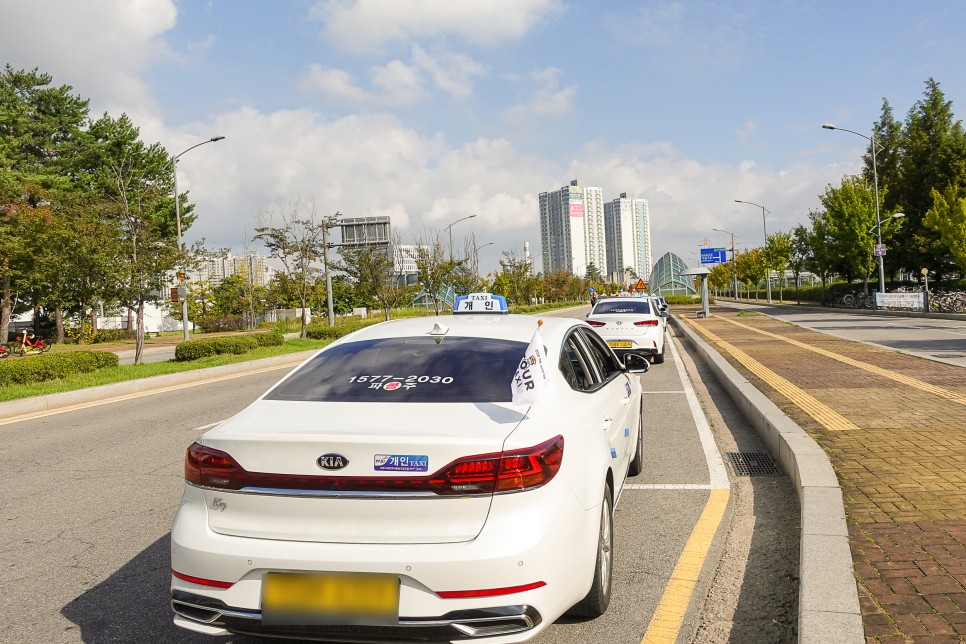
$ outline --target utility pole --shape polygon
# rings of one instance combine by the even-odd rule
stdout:
[[[329,238],[329,229],[335,227],[339,227],[342,225],[335,223],[342,214],[338,211],[323,223],[323,254],[325,270],[326,296],[328,323],[330,327],[334,327],[334,312],[330,263],[328,252],[330,247]]]

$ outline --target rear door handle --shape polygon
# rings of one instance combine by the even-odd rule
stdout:
[[[602,429],[606,430],[610,428],[613,422],[613,418],[605,418],[602,423]]]

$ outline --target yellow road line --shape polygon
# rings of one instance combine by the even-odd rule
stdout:
[[[185,388],[203,385],[246,376],[292,367],[302,362],[304,358],[299,360],[257,369],[173,385],[91,401],[38,412],[29,413],[5,419],[0,419],[0,426],[42,418],[49,416],[130,400],[152,395],[174,391]]]
[[[731,354],[744,366],[774,389],[783,395],[824,427],[831,431],[856,430],[860,428],[831,408],[778,374],[769,369],[740,349],[722,339],[704,327],[695,324],[686,318],[681,318],[687,323],[723,350]]]
[[[766,336],[774,338],[852,366],[941,397],[960,404],[966,405],[966,395],[938,386],[864,362],[783,336],[737,322],[728,318],[719,316],[717,319],[723,320],[739,327],[747,329]]]
[[[676,641],[692,595],[711,544],[725,511],[730,493],[728,488],[712,489],[708,500],[677,562],[662,596],[643,636],[640,644],[672,644]]]

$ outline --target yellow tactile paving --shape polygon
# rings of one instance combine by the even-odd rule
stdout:
[[[672,644],[676,641],[692,595],[711,544],[725,511],[729,497],[729,489],[713,489],[699,519],[684,548],[641,641],[644,644]]]
[[[819,354],[841,362],[893,380],[909,386],[947,399],[960,404],[966,405],[966,395],[953,391],[898,373],[867,363],[824,349],[803,343],[793,339],[749,326],[728,318],[719,316],[716,319],[725,321],[737,326],[793,345]]]
[[[759,362],[740,349],[722,339],[704,327],[694,324],[691,320],[681,318],[687,323],[723,350],[734,356],[742,365],[784,396],[827,429],[831,431],[854,430],[859,429],[856,425],[814,397]]]

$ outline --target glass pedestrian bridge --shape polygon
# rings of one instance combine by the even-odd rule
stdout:
[[[668,252],[656,261],[650,276],[649,290],[651,294],[666,296],[671,295],[685,295],[694,296],[698,295],[692,276],[680,274],[689,267],[680,257],[673,253]]]

